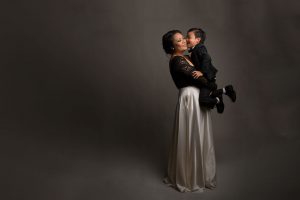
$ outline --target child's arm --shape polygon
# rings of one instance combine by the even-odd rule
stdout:
[[[203,54],[201,50],[201,48],[198,48],[196,47],[193,52],[192,55],[192,61],[194,65],[197,68],[195,69],[200,69],[200,70],[200,71],[204,72],[201,70],[202,69],[202,58]]]
[[[203,73],[199,71],[193,71],[192,74],[193,78],[197,78],[196,79],[200,77],[201,76],[203,76]]]
[[[214,80],[217,72],[217,69],[213,67],[212,63],[211,62],[211,58],[205,46],[203,45],[200,47],[195,49],[195,50],[193,53],[193,62],[196,63],[195,66],[199,66],[198,67],[202,72],[207,79],[210,80]]]

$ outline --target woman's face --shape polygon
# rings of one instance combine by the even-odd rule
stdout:
[[[186,40],[183,36],[182,34],[178,33],[176,33],[173,37],[173,43],[174,49],[174,53],[181,53],[185,51],[186,49],[187,51],[187,45]]]

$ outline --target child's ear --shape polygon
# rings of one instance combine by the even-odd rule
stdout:
[[[201,38],[196,38],[198,43],[202,42],[201,41]]]

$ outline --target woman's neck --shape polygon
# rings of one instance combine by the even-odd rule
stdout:
[[[177,56],[183,56],[184,54],[183,53],[185,52],[174,52],[172,55],[172,57]]]

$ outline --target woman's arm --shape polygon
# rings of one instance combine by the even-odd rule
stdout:
[[[194,67],[190,65],[189,64],[183,57],[178,56],[173,58],[174,65],[175,71],[176,71],[185,75],[187,78],[192,79],[194,83],[200,86],[204,86],[213,89],[214,87],[205,77],[201,76],[203,74],[199,71],[196,71]],[[197,78],[194,78],[195,77]]]

